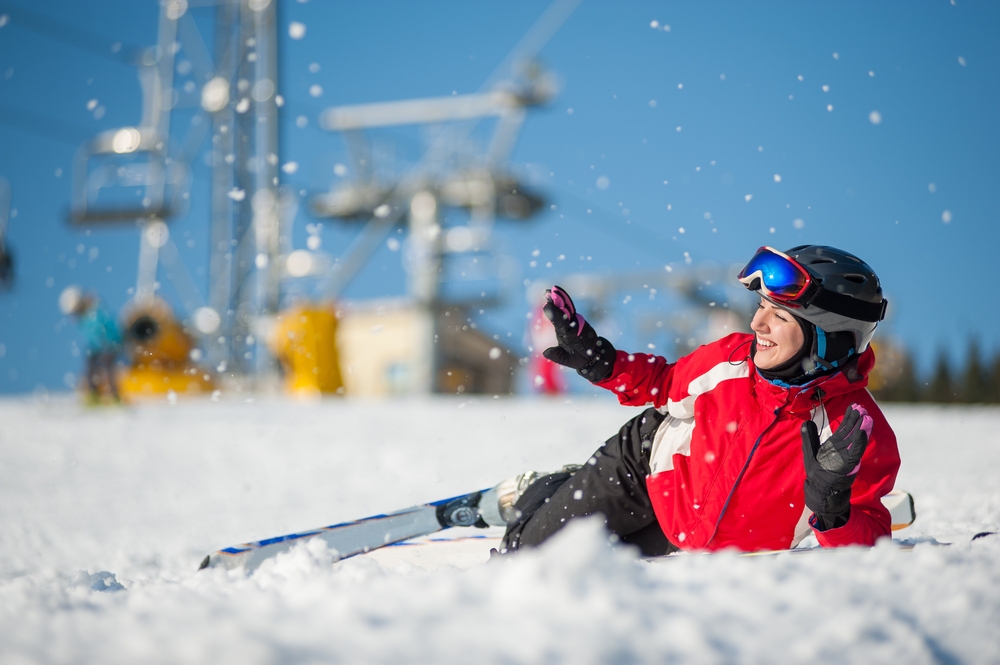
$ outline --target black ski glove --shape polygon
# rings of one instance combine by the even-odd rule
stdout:
[[[616,352],[609,340],[598,336],[593,328],[577,311],[568,293],[559,286],[554,286],[546,292],[546,303],[543,310],[547,318],[552,322],[556,332],[558,346],[551,347],[543,351],[543,356],[550,361],[575,369],[581,376],[594,383],[601,382],[612,375]]]
[[[806,474],[805,489],[805,504],[816,516],[815,526],[822,532],[845,525],[850,517],[851,487],[855,479],[872,430],[873,421],[863,406],[852,404],[847,410],[844,418],[835,432],[821,446],[816,424],[811,421],[804,423],[801,429],[804,462]]]

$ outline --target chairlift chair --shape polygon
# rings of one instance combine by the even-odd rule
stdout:
[[[70,223],[82,226],[94,224],[148,220],[166,220],[178,214],[188,182],[188,168],[184,161],[171,159],[168,152],[170,120],[169,111],[173,104],[173,74],[176,49],[156,46],[145,50],[136,64],[143,97],[142,116],[139,124],[104,131],[78,149],[74,164]],[[174,44],[177,36],[177,19],[186,11],[186,4],[175,1],[161,3],[159,44]],[[138,204],[107,203],[100,200],[102,191],[116,190],[121,195],[132,186],[140,188],[141,197]]]

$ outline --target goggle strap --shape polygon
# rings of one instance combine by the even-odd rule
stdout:
[[[809,303],[825,310],[857,320],[875,323],[884,319],[887,308],[887,300],[883,298],[881,302],[875,303],[863,301],[835,292],[820,288]]]

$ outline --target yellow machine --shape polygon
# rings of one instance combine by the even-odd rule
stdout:
[[[343,384],[337,346],[337,316],[334,307],[329,304],[307,304],[292,307],[278,315],[269,339],[269,347],[281,363],[285,374],[285,384],[288,392],[300,397],[318,397],[324,394],[343,394]]]
[[[157,298],[145,303],[135,303],[125,313],[122,320],[123,335],[130,364],[122,373],[119,380],[119,389],[124,399],[160,396],[172,391],[178,394],[197,394],[214,391],[216,385],[215,378],[205,369],[190,359],[194,343],[190,335],[178,322],[171,309],[163,300]]]

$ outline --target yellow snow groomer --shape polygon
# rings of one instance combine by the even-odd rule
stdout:
[[[268,340],[271,351],[280,361],[284,371],[286,391],[294,395],[305,398],[319,397],[325,394],[343,394],[343,383],[337,346],[337,315],[333,305],[312,303],[290,307],[278,315]]]
[[[212,392],[216,386],[215,377],[205,368],[197,364],[191,357],[195,345],[191,336],[178,321],[167,303],[157,297],[144,303],[135,303],[124,312],[122,326],[126,354],[131,364],[122,372],[120,379],[120,391],[125,399],[161,396],[171,391],[179,395]]]

